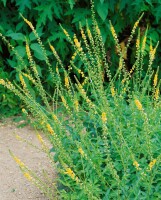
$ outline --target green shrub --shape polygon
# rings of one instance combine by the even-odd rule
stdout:
[[[72,38],[74,31],[80,40],[79,27],[79,21],[84,28],[87,20],[90,28],[91,28],[90,3],[88,0],[81,1],[83,0],[54,1],[50,0],[45,1],[37,0],[28,0],[24,1],[20,0],[14,0],[10,1],[2,0],[0,3],[1,10],[0,17],[1,18],[0,29],[4,36],[11,38],[10,42],[21,55],[26,63],[27,59],[25,52],[24,44],[26,35],[28,41],[32,42],[31,49],[32,49],[39,68],[39,74],[42,79],[42,73],[43,75],[45,88],[50,94],[53,90],[53,86],[51,76],[46,72],[46,68],[43,64],[44,59],[40,51],[33,33],[30,34],[28,27],[24,26],[19,14],[21,13],[34,24],[39,35],[44,42],[45,47],[48,39],[53,43],[56,50],[61,56],[61,60],[63,60],[65,64],[66,69],[69,63],[65,58],[71,56],[72,48],[66,45],[66,38],[58,24],[61,23],[66,29]],[[98,22],[103,39],[106,48],[106,52],[111,69],[111,73],[114,74],[117,68],[117,56],[114,51],[116,50],[110,47],[114,46],[110,36],[108,18],[114,24],[116,31],[119,36],[122,50],[126,46],[128,35],[130,35],[131,26],[143,11],[145,13],[140,26],[142,35],[148,24],[149,32],[147,38],[146,53],[148,56],[148,48],[151,39],[154,44],[159,40],[161,32],[160,21],[160,15],[161,5],[160,1],[150,0],[134,0],[133,2],[125,0],[120,1],[112,0],[95,0],[95,6],[96,18]],[[2,41],[0,47],[1,54],[0,59],[4,60],[3,69],[5,65],[5,72],[19,83],[19,74],[18,69],[22,70],[23,68],[12,54],[12,51],[5,47]],[[135,45],[133,40],[126,56],[126,68],[130,71],[131,68],[135,59]],[[18,105],[17,100],[15,101],[13,97],[10,103],[15,113]],[[154,68],[156,70],[160,62],[160,57],[156,57]],[[55,60],[51,60],[52,66],[56,66]],[[11,110],[10,107],[6,107],[2,107],[3,110]],[[148,63],[146,63],[144,73],[146,73]],[[7,99],[11,99],[11,95],[6,94]],[[3,99],[3,92],[0,92],[0,98]],[[77,66],[81,69],[82,64],[80,62]],[[157,51],[160,53],[160,46]],[[49,52],[46,53],[50,56]]]
[[[112,36],[117,50],[118,58],[117,69],[115,74],[111,73],[111,69],[107,61],[106,52],[101,32],[95,18],[93,3],[91,7],[92,13],[92,29],[86,23],[86,29],[79,25],[81,37],[80,41],[75,34],[72,38],[67,30],[61,25],[62,31],[73,49],[73,53],[69,61],[67,69],[50,41],[49,46],[55,58],[57,64],[54,71],[47,53],[35,29],[29,20],[23,17],[24,21],[28,24],[36,38],[41,52],[44,58],[46,68],[51,77],[52,82],[55,88],[52,95],[47,93],[39,73],[39,68],[36,63],[28,40],[26,40],[26,51],[29,62],[25,65],[23,59],[13,48],[1,33],[2,40],[9,45],[21,65],[25,67],[18,71],[21,86],[10,82],[8,80],[0,79],[0,84],[14,93],[23,101],[26,106],[23,112],[35,119],[35,121],[44,132],[53,146],[50,152],[56,152],[51,160],[57,164],[58,178],[57,182],[58,198],[63,199],[104,199],[161,199],[160,189],[161,145],[161,123],[160,114],[161,110],[160,103],[160,81],[158,77],[159,69],[154,73],[152,66],[155,56],[158,43],[154,44],[150,42],[148,56],[148,68],[145,75],[143,70],[145,65],[147,56],[146,48],[147,38],[147,32],[142,36],[139,29],[135,45],[136,53],[134,62],[130,71],[126,70],[125,55],[133,39],[134,34],[142,17],[142,15],[134,25],[131,33],[123,52],[115,30],[111,22],[109,23]],[[42,182],[38,180],[35,176],[18,158],[12,155],[21,168],[25,176],[39,187],[50,199],[54,198],[51,191],[53,188],[48,187]],[[35,97],[32,88],[36,88],[39,98]],[[105,82],[106,78],[110,82]],[[81,68],[77,67],[81,64]],[[52,156],[47,152],[50,157]]]

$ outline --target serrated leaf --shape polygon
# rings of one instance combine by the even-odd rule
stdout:
[[[40,60],[45,60],[45,57],[39,45],[40,44],[34,43],[30,45],[30,47],[34,52],[35,57]]]
[[[97,5],[97,12],[103,21],[105,21],[106,18],[108,14],[108,3],[105,3],[101,4],[100,1]]]
[[[85,21],[86,21],[87,16],[90,15],[90,10],[89,9],[79,8],[78,9],[74,9],[75,13],[74,12],[74,17],[72,21],[72,23],[80,22]],[[80,14],[81,12],[81,16]]]
[[[16,2],[16,6],[20,7],[19,8],[19,10],[22,14],[23,13],[26,7],[30,9],[31,9],[31,1],[29,0],[19,0],[17,1]]]

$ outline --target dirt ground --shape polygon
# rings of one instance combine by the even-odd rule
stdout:
[[[50,176],[54,177],[54,172],[49,160],[46,155],[46,154],[34,148],[28,144],[22,141],[17,140],[14,134],[17,134],[24,138],[28,140],[33,144],[41,148],[41,145],[37,138],[34,130],[28,126],[21,128],[17,128],[17,124],[13,123],[12,120],[2,120],[0,123],[0,200],[29,200],[27,199],[36,200],[47,200],[47,199],[36,186],[29,182],[23,175],[18,166],[13,159],[9,153],[9,149],[27,165],[31,169],[34,171],[41,177],[43,173],[42,170],[46,170]]]

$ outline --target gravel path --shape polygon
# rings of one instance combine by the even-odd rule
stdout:
[[[40,142],[39,142],[35,133],[31,128],[27,126],[23,128],[17,128],[17,126],[10,121],[4,122],[0,122],[0,200],[26,200],[30,199],[35,200],[47,200],[47,198],[31,183],[24,177],[18,166],[13,159],[9,153],[9,149],[27,165],[31,169],[37,173],[40,177],[42,174],[42,170],[45,169],[52,177],[54,173],[49,160],[46,155],[46,154],[21,141],[17,140],[13,133],[15,133],[26,139],[30,141],[35,145],[41,147]]]

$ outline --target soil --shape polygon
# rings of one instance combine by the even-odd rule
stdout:
[[[8,150],[10,150],[19,158],[31,169],[39,176],[43,176],[43,170],[46,170],[50,177],[54,178],[54,171],[50,163],[49,159],[45,153],[41,151],[36,149],[27,143],[16,139],[15,134],[17,134],[21,137],[26,139],[34,145],[41,147],[41,145],[37,138],[35,131],[31,127],[27,126],[20,128],[16,126],[20,124],[15,123],[11,120],[0,121],[0,200],[22,200],[20,199],[27,200],[29,199],[34,200],[48,200],[39,189],[33,184],[26,179],[23,175],[19,167],[13,159]]]

